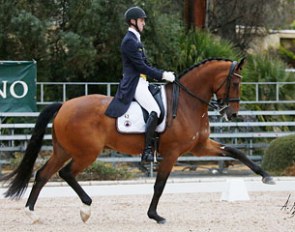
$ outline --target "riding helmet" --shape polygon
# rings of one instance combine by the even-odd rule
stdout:
[[[139,18],[147,18],[146,14],[142,8],[135,6],[136,7],[132,7],[127,10],[124,15],[125,16],[125,20],[128,24],[129,23],[131,19],[135,19],[135,20]]]

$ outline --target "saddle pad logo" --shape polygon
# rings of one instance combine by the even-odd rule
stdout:
[[[127,120],[124,122],[124,126],[126,127],[130,127],[132,125],[131,121]]]

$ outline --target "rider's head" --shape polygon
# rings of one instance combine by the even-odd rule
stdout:
[[[125,13],[125,20],[128,24],[130,26],[135,28],[138,32],[142,32],[145,25],[145,19],[147,18],[146,14],[143,9],[140,9],[142,8],[135,6],[137,7],[132,7],[128,9]]]

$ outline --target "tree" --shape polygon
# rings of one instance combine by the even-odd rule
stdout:
[[[290,23],[290,21],[294,15],[295,2],[287,0],[271,0],[273,1],[263,0],[259,1],[253,0],[242,1],[236,0],[209,0],[208,17],[208,27],[210,31],[217,34],[223,38],[231,41],[242,50],[246,50],[249,44],[255,36],[265,34],[269,28],[278,28]]]
[[[1,16],[0,23],[0,59],[32,59],[32,57],[37,57],[41,56],[44,45],[44,41],[43,39],[45,31],[45,24],[37,17],[24,9],[20,9],[16,6],[21,5],[22,2],[14,1],[4,1],[0,6],[1,11],[0,18]]]
[[[4,60],[36,60],[38,64],[38,81],[119,81],[122,71],[120,53],[120,46],[121,40],[127,29],[127,25],[124,20],[124,13],[131,5],[139,5],[137,0],[119,0],[115,1],[97,0],[85,0],[81,1],[67,0],[50,0],[46,1],[30,0],[13,1],[5,1],[0,7],[1,12],[0,33],[0,58]],[[166,59],[167,55],[174,58],[174,53],[177,42],[177,35],[180,30],[181,22],[179,7],[181,7],[181,0],[176,1],[172,4],[158,0],[144,2],[140,4],[148,13],[147,31],[143,35],[151,62],[165,69],[173,67],[173,59]]]
[[[197,5],[208,2],[210,15],[209,26],[210,30],[244,48],[248,42],[243,36],[250,34],[245,32],[236,35],[236,25],[248,25],[240,14],[244,13],[240,8],[246,7],[244,2],[256,4],[254,0],[244,1],[206,0],[176,0],[171,2],[160,0],[139,1],[135,0],[119,0],[115,1],[99,0],[49,0],[45,1],[35,0],[4,1],[0,6],[0,60],[36,60],[38,64],[38,81],[119,81],[122,71],[120,52],[120,43],[127,29],[127,25],[124,21],[124,12],[131,6],[138,5],[145,9],[148,16],[146,29],[142,36],[150,63],[164,70],[172,70],[177,72],[207,56],[222,54],[229,54],[222,51],[216,52],[202,40],[198,40],[195,34],[185,28],[183,17],[184,3],[193,3],[193,10],[198,9]],[[263,0],[267,4],[276,3],[280,0],[268,1]],[[258,7],[254,6],[252,10],[258,11]],[[227,15],[223,15],[223,10],[227,11]],[[228,20],[233,22],[228,24]]]

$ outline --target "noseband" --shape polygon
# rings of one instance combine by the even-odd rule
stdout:
[[[238,64],[238,62],[237,61],[233,61],[230,68],[227,78],[222,82],[215,92],[215,94],[222,88],[225,83],[226,85],[226,90],[227,88],[226,97],[220,100],[216,101],[209,101],[209,102],[200,97],[196,95],[185,86],[181,83],[180,83],[178,78],[174,81],[175,85],[173,85],[173,100],[174,104],[173,109],[173,115],[174,119],[176,117],[176,113],[178,101],[176,96],[178,91],[179,91],[179,87],[183,89],[186,93],[211,107],[215,110],[217,110],[220,112],[224,111],[228,106],[230,102],[239,102],[240,98],[229,98],[231,82],[233,75],[237,76],[241,78],[242,76],[236,73],[234,73],[235,69]]]

